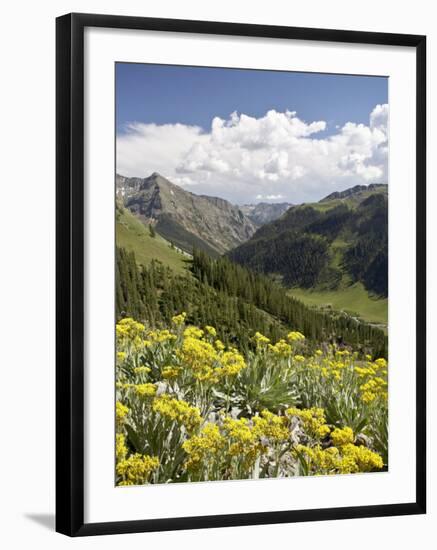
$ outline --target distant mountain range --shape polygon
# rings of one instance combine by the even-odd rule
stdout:
[[[287,203],[260,203],[238,207],[221,198],[191,193],[174,184],[159,174],[155,173],[146,178],[127,178],[117,174],[116,189],[118,202],[145,225],[152,225],[161,237],[183,251],[190,253],[195,249],[202,250],[214,258],[225,254],[232,260],[258,272],[278,276],[286,286],[314,289],[336,289],[360,281],[370,293],[387,297],[388,233],[388,187],[383,184],[359,185],[343,191],[330,194],[318,202],[293,206]]]
[[[198,195],[188,192],[157,173],[153,173],[149,178],[128,178],[120,175],[116,176],[116,189],[117,199],[139,219],[147,224],[153,224],[158,233],[167,240],[183,250],[191,253],[195,247],[215,256],[220,255],[248,240],[259,226],[279,217],[291,205],[262,203],[255,205],[249,205],[240,208],[221,198],[204,195]]]
[[[257,204],[247,204],[240,207],[243,213],[258,227],[275,220],[282,216],[292,205],[291,203],[269,203],[261,202]]]
[[[193,248],[198,248],[214,256],[220,255],[247,240],[254,234],[256,227],[252,221],[236,206],[221,198],[193,194],[172,183],[158,173],[154,173],[149,177],[142,179],[117,176],[116,186],[118,199],[122,198],[125,206],[143,222],[153,224],[157,232],[170,242],[187,252],[192,252]]]
[[[369,292],[382,296],[387,296],[388,288],[388,186],[383,184],[373,184],[368,186],[357,186],[345,191],[333,193],[318,202],[299,205],[289,208],[282,217],[259,228],[250,239],[228,253],[230,259],[256,271],[279,276],[285,285],[307,288],[333,289],[356,282],[361,282]]]

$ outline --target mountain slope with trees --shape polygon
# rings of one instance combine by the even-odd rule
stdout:
[[[134,253],[117,247],[116,262],[116,309],[117,319],[128,315],[146,322],[152,326],[164,326],[170,323],[171,317],[185,310],[189,323],[200,325],[213,325],[224,342],[237,345],[244,349],[253,345],[253,337],[256,332],[261,332],[274,341],[284,337],[291,330],[298,330],[306,335],[309,340],[319,345],[323,342],[351,346],[359,352],[383,356],[387,355],[387,339],[384,332],[366,323],[359,322],[347,315],[335,312],[326,313],[318,311],[287,295],[283,287],[265,276],[257,274],[231,262],[227,258],[213,259],[203,252],[194,250],[190,273],[178,274],[156,260],[146,267],[139,267]]]
[[[388,203],[387,185],[375,184],[369,187],[359,186],[340,193],[334,193],[317,203],[304,204],[290,208],[281,218],[259,228],[252,238],[228,253],[228,257],[234,261],[258,272],[279,276],[286,286],[308,289],[339,289],[354,283],[362,283],[367,291],[386,298],[388,291]]]

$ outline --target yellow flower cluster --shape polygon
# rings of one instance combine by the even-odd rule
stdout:
[[[282,339],[273,345],[268,343],[268,347],[270,351],[277,355],[281,357],[286,357],[290,356],[292,349],[290,345]]]
[[[370,378],[367,382],[360,386],[360,389],[362,393],[362,400],[365,402],[371,402],[376,399],[377,396],[380,395],[386,396],[385,388],[387,387],[387,382],[381,377],[377,376]]]
[[[354,369],[355,372],[363,382],[360,386],[361,396],[361,400],[366,404],[374,402],[379,397],[386,401],[388,396],[387,389],[387,382],[386,378],[387,374],[387,362],[384,358],[380,358],[372,362],[369,360],[366,367],[360,367],[356,366]]]
[[[162,377],[167,380],[170,379],[177,378],[180,374],[182,370],[181,368],[177,367],[169,366],[167,366],[162,369]]]
[[[242,458],[246,467],[251,467],[262,450],[263,447],[259,437],[259,432],[253,429],[253,425],[247,418],[235,419],[229,417],[225,417],[223,423],[223,427],[226,439],[230,442],[229,449],[229,456],[238,456]]]
[[[240,353],[235,350],[231,350],[223,353],[219,356],[221,366],[215,369],[216,374],[218,374],[219,378],[230,376],[235,376],[243,369],[247,366],[243,357]]]
[[[270,339],[266,337],[259,332],[256,332],[253,338],[253,340],[256,344],[257,346],[261,346],[265,344],[269,344],[270,340]]]
[[[116,436],[116,458],[117,462],[121,462],[120,461],[125,459],[128,452],[126,445],[126,442],[125,435],[121,433],[117,433]]]
[[[237,350],[233,349],[224,352],[224,345],[217,339],[214,345],[207,341],[201,339],[203,336],[203,331],[194,327],[188,327],[184,332],[184,339],[181,348],[176,352],[181,361],[190,368],[195,378],[201,381],[206,381],[214,383],[225,377],[237,375],[246,365],[244,358]],[[175,373],[172,369],[171,374]]]
[[[268,438],[269,440],[278,442],[287,440],[290,435],[287,418],[283,416],[276,415],[267,410],[263,410],[260,416],[253,417],[253,431],[256,436],[260,438]]]
[[[317,475],[324,474],[346,474],[379,470],[383,467],[383,460],[378,454],[363,446],[356,446],[351,443],[338,447],[329,447],[323,450],[319,444],[312,448],[302,445],[298,445],[295,450],[296,454],[304,457],[309,469],[309,472]]]
[[[230,441],[229,452],[230,456],[241,456],[245,461],[246,466],[252,465],[261,452],[265,452],[267,444],[271,444],[284,442],[289,438],[290,434],[286,417],[276,415],[267,410],[263,410],[259,416],[255,416],[250,421],[246,418],[234,419],[228,416],[223,419],[223,428],[226,439]]]
[[[216,337],[217,333],[215,328],[211,326],[207,325],[206,327],[205,325],[205,330],[210,336],[215,337]]]
[[[149,383],[145,383],[143,384],[135,384],[132,386],[136,393],[139,397],[151,397],[155,395],[157,390],[157,388],[155,384]]]
[[[119,401],[117,401],[116,404],[116,417],[117,423],[121,424],[122,423],[124,422],[125,418],[129,412],[129,408]]]
[[[188,469],[194,470],[202,466],[208,466],[216,454],[222,450],[225,445],[226,441],[219,428],[216,424],[208,423],[202,429],[199,435],[195,435],[185,441],[182,446],[185,451],[189,456],[186,464]]]
[[[193,326],[189,326],[184,330],[183,334],[185,338],[189,338],[200,339],[204,336],[204,331],[197,327]]]
[[[291,331],[293,332],[288,333],[287,337],[289,341],[293,342],[297,341],[301,341],[305,339],[305,337],[301,332],[295,331]]]
[[[180,326],[184,324],[187,315],[184,311],[180,314],[172,317],[172,323],[177,326]]]
[[[308,474],[333,474],[338,472],[340,461],[340,457],[338,449],[334,447],[330,447],[323,449],[319,444],[314,447],[310,447],[305,445],[297,445],[294,451],[295,454],[303,458],[308,466]]]
[[[149,331],[147,334],[148,340],[144,341],[144,345],[150,345],[150,343],[163,343],[169,341],[173,341],[177,339],[177,336],[166,329],[162,330]]]
[[[337,447],[352,443],[354,442],[354,435],[353,430],[349,427],[345,427],[342,429],[336,428],[331,432],[331,437],[333,444]]]
[[[126,338],[133,340],[137,337],[141,336],[145,329],[145,326],[131,318],[124,318],[117,323],[116,328],[116,334],[119,339]]]
[[[300,419],[307,435],[314,438],[322,438],[330,433],[330,429],[326,422],[324,410],[321,408],[314,407],[309,409],[300,409],[294,407],[286,409],[286,414],[291,417],[296,417]]]
[[[349,427],[334,429],[331,434],[333,446],[323,450],[319,445],[312,448],[300,445],[296,450],[298,453],[302,453],[306,456],[311,468],[316,472],[329,474],[336,473],[347,473],[368,472],[381,469],[383,466],[383,461],[380,455],[363,446],[354,445],[354,435],[353,430]]]
[[[176,421],[185,426],[188,431],[192,431],[200,425],[202,421],[199,409],[191,406],[185,401],[170,397],[167,393],[155,398],[152,405],[153,411],[173,421]]]
[[[340,473],[347,473],[368,472],[380,469],[383,467],[383,461],[380,455],[363,446],[358,446],[351,444],[347,444],[340,449],[343,456],[343,471]]]
[[[121,477],[121,481],[117,484],[122,486],[131,485],[139,485],[147,483],[152,472],[159,467],[159,458],[146,455],[142,455],[138,453],[132,455],[119,461],[116,466],[116,474]]]
[[[135,367],[134,370],[135,375],[148,374],[152,371],[151,370],[149,367],[143,366],[139,366],[141,367]]]
[[[215,348],[219,351],[223,351],[225,348],[225,346],[222,341],[218,339],[214,341]]]
[[[214,366],[218,358],[218,354],[213,345],[197,338],[193,336],[193,332],[191,330],[188,336],[185,337],[181,348],[177,353],[181,360],[192,370],[194,377],[200,380],[214,380],[215,378]]]

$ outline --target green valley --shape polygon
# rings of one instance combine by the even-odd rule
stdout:
[[[369,323],[387,326],[388,318],[388,302],[387,298],[374,297],[369,294],[361,283],[356,283],[341,289],[331,290],[317,290],[297,288],[291,288],[288,294],[300,300],[307,305],[320,308],[325,310],[331,308],[334,310],[343,311],[349,315],[358,317]]]

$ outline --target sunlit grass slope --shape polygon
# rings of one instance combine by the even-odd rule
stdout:
[[[310,290],[299,288],[294,288],[289,291],[289,294],[299,299],[307,305],[319,307],[330,306],[336,310],[342,310],[350,314],[355,315],[366,321],[378,324],[382,324],[386,325],[388,321],[388,300],[384,298],[371,297],[360,282],[349,286],[331,291],[327,290]]]
[[[186,271],[188,257],[171,246],[169,242],[156,233],[155,237],[152,237],[148,228],[126,209],[117,207],[116,216],[116,243],[118,247],[122,247],[130,251],[134,251],[138,263],[142,265],[149,265],[153,259],[158,260],[175,271],[181,273]]]

